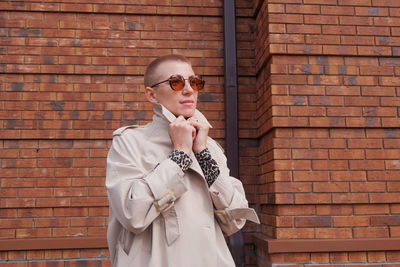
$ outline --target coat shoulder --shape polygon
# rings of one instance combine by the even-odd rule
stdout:
[[[113,136],[118,136],[122,135],[125,131],[130,130],[132,130],[140,127],[142,126],[136,125],[129,125],[127,126],[121,127],[116,130],[113,132]]]

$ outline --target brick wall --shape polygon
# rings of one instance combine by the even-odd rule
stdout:
[[[262,224],[256,240],[257,265],[262,266],[348,266],[355,264],[359,266],[399,266],[400,244],[399,220],[400,178],[400,111],[398,107],[400,103],[400,60],[399,55],[400,1],[361,0],[357,1],[337,0],[271,0],[267,1],[255,1],[253,10],[256,22],[255,39],[255,61],[257,77],[257,129],[254,135],[260,141],[259,152],[260,175],[257,188]]]
[[[28,1],[0,1],[0,125],[0,186],[0,266],[109,266],[105,237],[108,220],[108,204],[104,187],[105,159],[111,140],[113,130],[123,125],[144,124],[151,120],[151,105],[146,102],[143,92],[143,75],[146,65],[157,56],[172,53],[183,54],[190,58],[197,73],[205,76],[207,86],[205,92],[201,93],[199,107],[206,115],[213,126],[210,134],[223,144],[225,135],[224,78],[222,0],[166,1],[143,0],[83,1],[51,0],[43,1],[32,0]],[[238,11],[239,50],[240,88],[242,96],[252,105],[242,119],[244,132],[252,131],[248,116],[253,116],[255,91],[254,82],[253,34],[245,28],[253,22],[251,11],[253,7],[251,1],[237,1]],[[255,182],[256,176],[253,152],[257,150],[257,141],[243,139],[240,161],[252,166],[240,168],[251,201],[255,201]],[[253,246],[249,244],[247,261],[255,263]],[[255,231],[254,224],[249,224],[245,231]],[[246,235],[247,243],[252,242],[251,235]]]
[[[358,266],[390,267],[400,265],[400,222],[399,182],[400,130],[399,126],[400,66],[400,3],[395,0],[236,0],[239,112],[240,177],[244,184],[250,204],[258,210],[262,225],[248,223],[245,229],[247,266],[334,267]],[[0,245],[14,247],[0,252],[0,266],[64,266],[109,265],[104,239],[107,225],[108,205],[104,187],[104,165],[113,130],[126,124],[144,124],[151,120],[151,108],[143,96],[142,76],[145,66],[157,56],[170,53],[184,54],[192,60],[196,72],[205,76],[208,88],[200,96],[199,106],[214,126],[211,135],[223,144],[225,135],[224,78],[222,0],[166,1],[143,0],[81,1],[77,4],[67,0],[51,1],[0,1],[0,121],[1,125],[0,138]]]

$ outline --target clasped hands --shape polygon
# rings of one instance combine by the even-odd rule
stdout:
[[[179,150],[184,152],[189,155],[193,151],[194,153],[198,153],[206,148],[207,140],[209,129],[209,125],[199,119],[195,116],[191,117],[187,120],[182,116],[178,116],[170,125],[169,133],[173,144],[174,150]]]

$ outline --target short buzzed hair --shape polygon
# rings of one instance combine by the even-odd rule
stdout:
[[[163,63],[169,61],[177,61],[186,63],[190,65],[191,65],[191,63],[188,58],[184,56],[176,54],[170,54],[168,55],[162,56],[154,60],[147,66],[144,77],[144,85],[145,87],[149,87],[153,85],[153,84],[158,81],[154,81],[155,75],[155,73],[158,67]]]

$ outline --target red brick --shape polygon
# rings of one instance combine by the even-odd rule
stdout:
[[[330,151],[329,149],[329,158],[332,159],[364,159],[365,157],[365,155],[364,150],[358,150],[354,149],[350,150],[331,149]]]
[[[340,15],[354,15],[355,13],[354,9],[353,7],[349,7],[329,6],[321,6],[321,14]]]
[[[382,192],[386,191],[386,187],[385,183],[379,182],[368,182],[366,183],[355,182],[351,183],[351,192]]]
[[[16,237],[19,238],[46,238],[51,237],[51,229],[48,229],[41,228],[37,229],[16,229]]]
[[[370,204],[366,205],[355,205],[354,208],[354,214],[357,215],[371,215],[384,214],[388,214],[389,212],[389,206],[386,204],[380,204],[372,205],[374,204]]]
[[[302,252],[304,253],[291,253],[293,254],[286,253],[274,254],[270,256],[271,261],[273,262],[284,263],[288,263],[288,265],[292,265],[294,261],[295,262],[308,263],[309,261],[309,255],[310,254]]]
[[[389,15],[389,11],[388,8],[382,8],[372,7],[374,8],[368,7],[356,7],[356,15],[359,16],[387,16]]]
[[[400,148],[400,139],[385,139],[384,141],[383,139],[384,145],[384,147],[388,149],[393,148]]]
[[[334,253],[330,253],[330,262],[333,263],[341,263],[348,262],[348,256],[347,252],[332,252]]]
[[[70,206],[71,200],[70,198],[38,198],[40,199],[36,199],[36,206],[39,207],[53,207],[51,208],[58,207],[63,207]]]
[[[39,250],[37,251],[27,251],[26,259],[27,258],[29,260],[34,260],[43,259],[44,257],[44,251]]]
[[[399,258],[400,260],[400,253],[397,251],[388,251],[387,254],[387,260],[390,261],[398,261]]]
[[[313,160],[312,163],[312,168],[315,170],[346,170],[348,169],[348,165],[347,161],[343,160]]]
[[[386,169],[391,170],[396,170],[400,169],[399,160],[385,160],[385,165]]]
[[[295,128],[294,127],[293,132],[294,137],[299,138],[313,138],[317,139],[322,138],[327,138],[329,135],[329,133],[327,129],[316,129],[318,130],[307,128]],[[307,146],[299,146],[299,148],[306,148],[308,147],[308,140],[300,139],[292,139],[306,144],[307,144]]]
[[[3,160],[2,161],[2,168],[31,168],[36,167],[37,162],[36,159],[5,159]]]
[[[371,17],[352,16],[351,16],[340,16],[339,19],[339,24],[344,25],[372,25],[373,23],[373,18]]]
[[[331,203],[331,198],[330,194],[324,193],[299,193],[295,194],[295,203],[298,204],[314,204],[318,203],[320,204],[327,203]]]
[[[347,6],[345,5],[355,6],[353,5],[360,6],[371,6],[371,0],[337,0],[339,1],[338,4],[340,5],[344,5]]]
[[[318,150],[313,150],[297,149],[293,149],[292,152],[292,158],[295,159],[324,159],[328,158],[328,152],[329,151],[320,149]]]
[[[354,238],[382,238],[389,237],[389,232],[388,228],[384,227],[362,227],[358,228],[355,228],[353,229],[354,233]]]
[[[396,199],[400,198],[399,197],[399,193],[370,193],[370,202],[373,203],[396,203]]]
[[[347,144],[348,148],[382,148],[382,140],[376,139],[349,139],[348,141],[347,139]]]
[[[382,36],[389,36],[390,34],[390,28],[388,27],[382,27],[364,26],[357,26],[357,34],[361,35],[365,35]]]
[[[320,24],[325,25],[330,24],[335,25],[339,24],[338,16],[320,15],[304,15],[304,20],[305,24]]]
[[[350,252],[349,251],[348,256],[350,262],[362,263],[367,261],[367,259],[366,252]]]
[[[369,220],[370,220],[368,216],[352,216],[350,217],[334,217],[333,220],[333,226],[338,227],[352,227],[357,226],[361,227],[365,226],[369,226]]]
[[[54,191],[54,195],[57,197],[78,197],[87,196],[87,189],[85,188],[56,188]]]
[[[399,216],[391,215],[380,215],[378,216],[372,216],[371,219],[371,225],[374,226],[394,226],[399,225],[400,221],[400,217]]]
[[[303,16],[299,14],[287,14],[284,16],[283,16],[280,14],[270,14],[269,17],[269,22],[272,23],[299,23],[299,24],[303,23]]]
[[[394,88],[386,87],[383,90],[380,86],[381,89],[377,91],[378,88],[376,87],[371,87],[369,88],[362,88],[362,95],[371,96],[391,96],[395,95],[395,90]],[[389,105],[387,104],[391,102],[390,100],[391,99],[386,99],[382,101],[381,105],[384,106]],[[389,101],[385,101],[385,100],[389,100]]]
[[[71,218],[71,225],[72,227],[83,226],[105,226],[105,218],[103,217],[96,217],[86,218],[74,217],[76,218]]]
[[[286,7],[286,12],[289,13],[308,14],[319,14],[320,12],[320,6],[318,5],[297,5],[287,4]]]
[[[325,106],[332,106],[343,105],[344,101],[343,102],[343,97],[335,96],[310,96],[309,99],[309,103],[310,105]]]
[[[328,106],[327,111],[327,115],[330,116],[361,116],[362,112],[362,110],[361,108],[353,107],[341,107],[329,108]]]
[[[342,204],[347,203],[367,203],[369,202],[367,193],[334,193],[336,194],[332,194],[333,203],[338,203]]]
[[[276,237],[279,239],[304,239],[302,238],[307,239],[314,238],[314,229],[312,228],[278,228],[280,229],[276,229]]]
[[[314,182],[313,185],[313,192],[349,192],[349,183],[345,182]]]
[[[9,251],[7,257],[8,255],[8,260],[22,260],[26,259],[26,252],[24,251]],[[15,265],[10,265],[13,267],[24,267],[28,265],[15,263]],[[7,265],[8,267],[8,264]]]
[[[345,140],[343,139],[312,139],[311,142],[311,147],[314,148],[345,148]]]
[[[8,228],[12,229],[21,228],[29,228],[33,227],[33,219],[2,219],[0,228]]]
[[[88,211],[87,208],[55,208],[54,211],[54,216],[58,217],[59,216],[86,216],[88,215]]]
[[[352,236],[352,229],[350,228],[316,228],[315,231],[316,238],[351,238]]]
[[[295,220],[295,226],[300,228],[301,227],[331,227],[332,225],[331,218],[329,217],[320,216],[316,216],[314,217],[296,217]]]
[[[82,227],[80,228],[54,228],[53,231],[53,236],[56,237],[67,237],[82,236],[86,236],[87,230],[87,228],[82,228]]]
[[[372,251],[367,253],[368,261],[371,262],[384,262],[386,261],[386,257],[385,252],[377,251]]]
[[[303,25],[295,24],[297,25],[289,24],[287,26],[287,32],[290,33],[302,33],[317,34],[321,33],[321,26],[319,25]]]
[[[316,207],[317,211],[317,215],[333,216],[337,215],[335,216],[353,215],[353,211],[351,205],[346,205],[348,204],[340,205],[336,204],[334,205],[319,205]]]
[[[328,172],[318,171],[296,171],[293,173],[293,177],[294,181],[327,181],[329,178],[329,174]]]
[[[349,45],[353,44],[366,45],[374,45],[375,43],[374,37],[370,36],[349,36],[345,35],[340,37],[341,43],[342,44]],[[361,68],[365,66],[360,66],[360,68]],[[375,68],[374,68],[375,70],[377,69]]]
[[[400,227],[391,227],[390,232],[390,236],[393,237],[399,237],[400,235]]]
[[[283,4],[268,4],[268,12],[273,13],[284,13],[285,5]]]
[[[50,197],[53,195],[52,190],[53,189],[47,188],[36,188],[32,189],[19,189],[18,191],[18,195],[21,197]]]
[[[349,164],[351,170],[377,170],[384,169],[384,161],[380,160],[350,160]]]
[[[316,262],[320,264],[323,263],[329,263],[329,253],[327,252],[318,252],[314,253],[311,253],[311,260],[312,262]]]
[[[390,182],[388,183],[387,184],[388,192],[399,192],[400,190],[400,183],[398,182]]]
[[[62,253],[62,251],[60,250],[46,250],[45,253],[45,258],[48,259],[57,259],[61,257]]]
[[[391,180],[399,180],[398,176],[400,172],[398,171],[369,171],[368,174],[368,179],[373,181],[374,179],[375,181],[380,180],[384,181],[386,180],[390,181]]]
[[[69,226],[69,219],[67,218],[39,218],[35,219],[35,227],[40,228],[46,228],[61,227],[65,227]]]
[[[366,55],[385,56],[390,56],[392,55],[392,51],[391,47],[387,47],[369,46],[371,47],[365,46],[359,46],[358,49],[358,54],[361,55]]]

